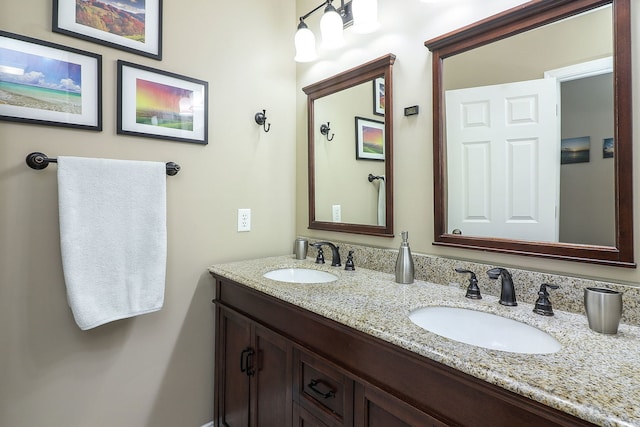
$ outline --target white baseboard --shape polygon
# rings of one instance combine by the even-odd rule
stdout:
[[[201,426],[202,427],[213,427],[214,425],[213,421],[210,421],[210,422],[206,424]]]

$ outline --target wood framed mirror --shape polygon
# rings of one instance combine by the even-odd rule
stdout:
[[[631,46],[630,0],[535,0],[424,43],[432,54],[433,65],[434,211],[434,244],[462,248],[635,268],[633,241]],[[611,104],[607,126],[608,138],[586,130],[566,129],[570,117],[589,117],[583,112],[575,112],[567,107],[570,97],[554,73],[592,63],[608,61],[613,65],[608,80]],[[538,122],[539,117],[552,109],[555,115],[556,107],[539,108],[543,102],[540,96],[521,97],[502,90],[521,79],[510,76],[501,81],[481,80],[508,73],[509,69],[524,68],[529,58],[537,56],[542,69],[530,74],[528,68],[523,80],[554,78],[558,97],[558,118],[550,137],[519,136],[503,133],[498,147],[491,145],[495,133],[482,131],[497,116],[507,125],[525,121]],[[592,19],[606,13],[607,38],[593,42],[610,50],[609,54],[599,51],[588,53],[581,59],[571,59],[566,51],[556,51],[573,39],[579,46],[592,44],[588,40],[595,27],[579,32],[578,19]],[[537,223],[545,205],[540,201],[542,192],[551,192],[556,199],[548,213],[554,227],[548,236],[540,232],[519,235],[516,227],[528,228],[530,223]],[[611,182],[598,190],[581,177],[578,188],[563,188],[569,182],[564,175],[597,167],[597,163],[609,169],[609,175],[596,182]],[[572,234],[561,223],[562,214],[573,210],[579,213],[565,221],[574,225],[605,205],[611,224],[605,227],[606,220],[586,221],[582,228]],[[579,165],[569,158],[575,155],[571,140],[577,139],[584,143],[586,137],[591,149],[579,148],[592,162]],[[456,62],[473,71],[475,81],[457,82]],[[508,107],[495,111],[488,101],[477,102],[484,96],[491,97],[497,92],[501,93],[500,105]],[[546,161],[536,156],[544,144],[553,144]],[[586,236],[599,227],[608,229],[605,238]],[[556,31],[556,39],[544,39],[538,40],[538,34],[544,31]],[[570,202],[565,195],[585,193],[585,198]],[[497,68],[485,69],[471,57],[492,64]],[[557,178],[544,186],[540,179],[546,174]],[[480,98],[466,97],[477,89],[482,89]],[[494,221],[494,229],[473,227]],[[574,25],[576,29],[570,31],[561,25]],[[608,202],[599,202],[599,191]],[[500,152],[500,157],[491,159],[494,152]]]
[[[314,229],[389,237],[393,237],[393,92],[392,67],[395,61],[395,55],[389,54],[303,88],[307,96],[308,138],[309,228]]]

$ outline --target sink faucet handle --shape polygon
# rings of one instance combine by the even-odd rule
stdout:
[[[353,255],[354,251],[353,250],[349,250],[351,251],[348,251],[347,260],[345,264],[345,270],[350,271],[354,271],[355,269],[355,267],[353,259]]]
[[[456,268],[455,271],[459,273],[466,273],[470,274],[469,283],[465,297],[472,299],[482,299],[480,289],[478,286],[478,281],[476,275],[473,271],[468,270],[459,268]]]
[[[317,247],[317,256],[315,262],[315,263],[320,264],[324,264],[325,262],[323,250],[321,246],[322,245],[313,245]]]
[[[538,294],[538,298],[535,304],[533,311],[534,313],[546,316],[553,316],[554,314],[552,308],[551,302],[549,299],[549,294],[547,288],[553,289],[557,289],[560,287],[557,285],[543,283],[540,287]]]

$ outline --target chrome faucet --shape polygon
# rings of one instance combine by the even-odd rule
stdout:
[[[319,242],[311,244],[319,250],[319,255],[316,260],[316,263],[324,263],[324,257],[320,257],[321,249],[321,245],[326,245],[330,247],[332,251],[332,261],[331,266],[336,266],[338,267],[342,265],[340,256],[339,251],[339,247],[330,242],[324,241]]]
[[[493,279],[497,279],[502,275],[502,281],[501,292],[499,302],[500,304],[508,306],[517,306],[516,295],[512,277],[507,269],[497,267],[499,268],[494,268],[487,271],[489,278]]]

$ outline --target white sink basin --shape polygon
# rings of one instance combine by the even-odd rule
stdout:
[[[324,271],[301,268],[286,268],[284,269],[273,270],[264,274],[263,277],[278,281],[292,283],[329,283],[337,280],[337,276]]]
[[[547,354],[557,352],[561,347],[560,343],[550,335],[543,331],[527,324],[511,319],[492,314],[469,309],[438,306],[433,306],[413,310],[409,316],[411,321],[422,328],[444,337],[471,345],[508,352],[531,354]]]

